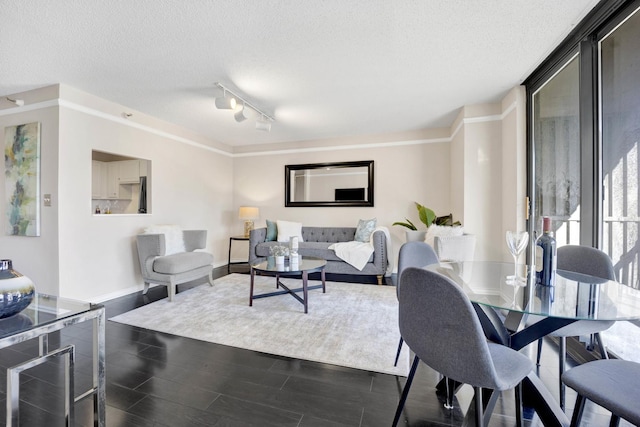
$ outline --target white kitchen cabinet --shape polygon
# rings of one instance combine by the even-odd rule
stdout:
[[[107,162],[106,165],[107,173],[106,171],[107,189],[107,198],[112,199],[119,199],[119,167],[118,162]]]
[[[140,160],[126,160],[124,161],[112,162],[118,164],[119,172],[118,180],[120,184],[138,184],[140,175]]]
[[[107,197],[107,190],[106,167],[106,163],[99,161],[92,161],[92,199],[103,199]]]

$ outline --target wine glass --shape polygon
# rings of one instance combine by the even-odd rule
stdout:
[[[518,276],[517,262],[520,255],[524,250],[528,243],[529,234],[525,231],[506,231],[506,239],[507,245],[514,259],[514,276],[507,276],[507,284],[515,286],[526,286],[526,279]]]

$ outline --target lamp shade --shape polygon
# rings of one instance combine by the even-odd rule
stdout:
[[[259,208],[255,207],[241,206],[239,209],[239,219],[247,220],[251,220],[258,219],[259,217]]]

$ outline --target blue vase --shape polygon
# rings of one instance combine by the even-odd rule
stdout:
[[[12,268],[12,261],[7,259],[0,260],[0,319],[12,316],[24,310],[31,302],[35,294],[35,287],[32,281],[28,277],[24,276]]]

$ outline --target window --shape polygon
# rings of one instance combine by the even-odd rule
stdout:
[[[529,178],[528,190],[532,205],[533,217],[529,224],[529,232],[540,231],[541,216],[549,216],[553,219],[558,245],[579,244],[599,247],[611,256],[619,282],[639,289],[640,245],[638,238],[640,223],[640,172],[638,167],[640,127],[640,0],[630,0],[621,2],[600,2],[553,53],[525,82],[528,98]],[[640,328],[626,322],[619,322],[603,334],[608,349],[622,358],[640,361]]]

